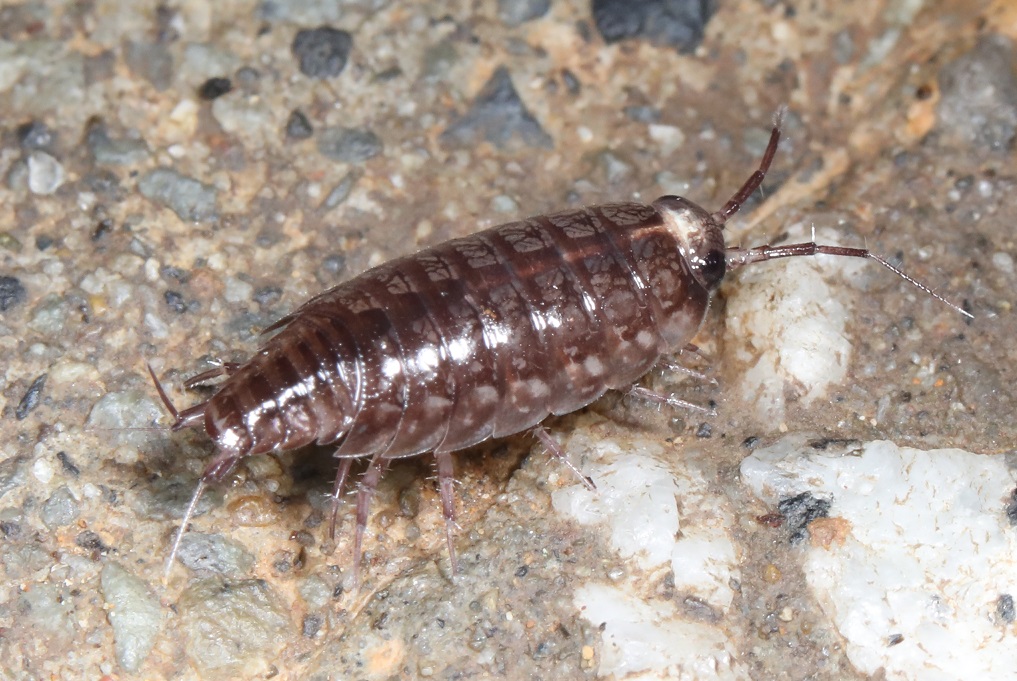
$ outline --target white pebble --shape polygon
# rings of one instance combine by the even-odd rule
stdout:
[[[31,192],[38,195],[51,195],[64,183],[66,175],[62,165],[53,156],[41,151],[34,151],[28,159],[28,185]]]
[[[1006,274],[1011,275],[1014,273],[1014,259],[1009,253],[1001,252],[997,252],[992,255],[992,262],[995,267]]]
[[[52,479],[54,475],[54,468],[51,462],[46,458],[39,459],[33,464],[32,469],[33,476],[40,482],[47,485]]]

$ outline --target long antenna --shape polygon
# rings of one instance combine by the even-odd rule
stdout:
[[[819,255],[865,258],[877,262],[920,290],[968,318],[973,319],[974,315],[937,293],[928,286],[909,275],[880,256],[865,249],[823,245],[812,242],[776,246],[764,245],[749,249],[737,248],[727,248],[726,253],[726,266],[729,271],[749,264],[778,258]]]
[[[171,550],[164,568],[163,579],[163,585],[167,584],[173,565],[175,558],[178,553],[181,542],[187,527],[195,512],[199,500],[204,491],[206,483],[203,476],[199,481],[179,527],[175,535]]]

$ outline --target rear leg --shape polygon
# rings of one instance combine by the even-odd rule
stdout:
[[[354,557],[353,568],[355,585],[359,588],[359,572],[362,555],[363,536],[367,525],[371,501],[383,474],[390,465],[391,459],[384,458],[381,454],[375,454],[372,459],[358,486],[356,509],[356,525],[354,545]]]
[[[583,484],[591,491],[595,491],[596,487],[591,478],[583,474],[569,459],[566,453],[559,444],[548,432],[544,427],[539,425],[532,430],[532,432],[551,455],[570,469]]]
[[[629,388],[627,394],[633,397],[675,409],[680,409],[704,414],[710,416],[716,416],[718,412],[712,407],[704,407],[680,398],[673,394],[662,394],[638,385],[634,385]]]
[[[454,469],[451,452],[436,452],[435,457],[437,469],[439,490],[446,529],[446,541],[450,559],[451,569],[454,576],[458,571],[458,562],[454,544],[454,533],[458,526],[455,521],[454,480]]]
[[[336,534],[337,517],[340,503],[354,458],[342,458],[338,468],[333,488],[332,494],[331,515],[329,527],[329,538],[334,541]]]
[[[675,358],[664,356],[659,359],[656,366],[659,369],[682,375],[688,376],[698,381],[712,385],[717,385],[717,381],[713,378],[704,373],[683,365]],[[681,356],[685,353],[689,353],[694,355],[700,359],[709,362],[710,358],[704,354],[697,345],[690,343],[679,351],[677,356]]]

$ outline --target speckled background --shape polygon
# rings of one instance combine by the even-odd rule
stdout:
[[[1017,14],[1012,3],[936,0],[633,2],[612,20],[611,3],[569,2],[207,1],[39,1],[0,5],[0,498],[0,678],[592,678],[598,674],[600,635],[575,611],[570,594],[584,579],[611,577],[619,562],[583,530],[554,515],[548,494],[569,477],[524,436],[457,456],[462,573],[451,582],[429,460],[400,463],[384,481],[374,505],[362,587],[352,591],[348,509],[337,542],[328,541],[325,518],[334,465],[326,450],[253,458],[205,497],[169,583],[160,580],[172,537],[211,447],[200,434],[152,427],[167,420],[144,369],[149,361],[181,407],[201,399],[180,384],[214,360],[242,360],[256,347],[259,331],[315,292],[397,255],[524,215],[598,202],[680,194],[718,208],[758,163],[776,109],[787,104],[786,136],[762,191],[729,227],[733,243],[775,242],[791,220],[837,227],[966,306],[977,318],[971,323],[883,271],[868,274],[857,303],[849,380],[823,404],[800,405],[791,386],[787,414],[780,423],[756,423],[731,387],[744,368],[728,354],[722,295],[698,338],[719,385],[683,383],[682,397],[717,404],[717,417],[665,413],[631,400],[608,396],[583,416],[551,423],[554,434],[581,428],[653,436],[705,471],[742,521],[735,530],[743,557],[737,605],[722,623],[754,678],[854,677],[837,635],[802,585],[798,553],[757,517],[771,512],[738,484],[737,467],[752,439],[801,432],[1001,455],[1013,448],[1013,317],[1017,102]],[[706,28],[694,18],[638,21],[642,7],[708,6]],[[664,578],[647,598],[674,598]]]

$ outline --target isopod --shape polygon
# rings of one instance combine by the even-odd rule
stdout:
[[[333,519],[354,458],[370,459],[357,493],[353,573],[357,576],[370,499],[390,460],[431,452],[435,456],[451,569],[458,569],[454,546],[453,451],[532,429],[553,453],[564,456],[540,425],[547,416],[570,413],[592,403],[610,390],[627,389],[665,357],[686,347],[702,325],[713,293],[728,271],[764,260],[822,254],[870,259],[965,315],[972,316],[869,250],[805,243],[744,249],[724,246],[723,226],[762,183],[781,139],[779,116],[758,167],[721,209],[711,213],[685,198],[669,195],[650,203],[611,203],[529,218],[458,238],[385,263],[316,296],[266,330],[277,331],[246,363],[224,365],[187,381],[187,387],[217,376],[226,377],[209,399],[177,413],[152,371],[159,395],[174,418],[172,430],[199,426],[214,441],[217,453],[203,473],[169,559],[168,572],[182,534],[205,484],[223,479],[243,456],[298,448],[314,443],[333,446],[340,461],[333,492]],[[641,388],[639,395],[670,401]]]

